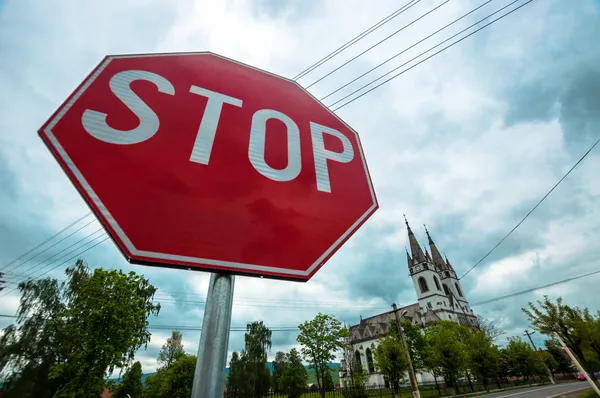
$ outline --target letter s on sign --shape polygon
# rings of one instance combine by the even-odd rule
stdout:
[[[116,73],[111,79],[109,84],[111,91],[141,120],[136,128],[129,130],[121,130],[110,127],[106,122],[107,114],[88,109],[82,114],[82,123],[85,130],[91,135],[104,142],[115,144],[126,145],[140,143],[152,137],[159,130],[159,119],[155,112],[131,89],[130,84],[138,80],[145,80],[154,83],[160,92],[174,96],[175,90],[172,84],[162,76],[151,72],[136,70],[130,70]]]

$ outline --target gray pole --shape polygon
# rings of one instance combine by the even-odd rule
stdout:
[[[595,391],[600,398],[600,389],[590,377],[587,372],[576,358],[568,346],[564,342],[556,332],[552,332],[557,339],[562,348],[565,350],[573,362],[580,371],[584,376],[588,382]]]
[[[408,365],[408,369],[409,377],[414,398],[420,398],[420,393],[415,375],[409,348],[407,343],[405,334],[398,315],[397,308],[395,303],[392,305],[396,321],[402,340],[403,345],[407,355]]]
[[[530,333],[528,330],[525,330],[525,336],[526,334],[535,352],[539,351],[533,341],[531,335],[535,333],[535,332]],[[549,367],[545,365],[545,367],[547,370],[548,375],[552,384],[556,384],[551,371]]]
[[[225,274],[211,274],[208,290],[196,365],[193,382],[191,398],[222,398],[224,395],[226,362],[227,358],[229,334],[231,321],[234,286],[234,276]]]

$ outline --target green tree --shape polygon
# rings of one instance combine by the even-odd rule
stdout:
[[[59,285],[55,279],[33,280],[20,283],[19,288],[22,295],[17,315],[18,326],[10,325],[0,339],[0,369],[8,369],[8,375],[6,397],[16,396],[22,398],[98,396],[103,392],[105,376],[118,367],[124,367],[133,360],[136,351],[150,341],[150,334],[147,328],[147,317],[152,314],[157,315],[161,307],[152,301],[156,289],[143,277],[133,272],[126,274],[119,270],[89,269],[83,260],[79,260],[65,271],[68,280]]]
[[[528,379],[533,376],[542,376],[547,374],[545,366],[542,357],[527,343],[523,341],[518,337],[509,338],[509,343],[506,348],[504,348],[505,355],[509,363],[510,373],[514,376],[521,377],[527,380]]]
[[[402,323],[402,327],[406,338],[407,344],[415,372],[420,372],[426,369],[424,361],[424,357],[426,349],[426,341],[421,328],[412,324],[409,320],[404,320]],[[399,333],[395,322],[391,322],[390,326],[390,330],[395,330],[394,333]],[[401,339],[401,336],[398,334],[398,338]]]
[[[344,339],[347,335],[347,331],[338,320],[329,315],[318,313],[313,320],[307,321],[299,325],[300,331],[297,340],[302,346],[301,351],[303,358],[314,368],[321,396],[325,398],[325,373],[329,371],[327,364],[335,359],[338,352],[344,349],[345,343]]]
[[[182,356],[184,355],[184,348],[182,342],[182,334],[180,331],[174,330],[171,335],[163,345],[160,351],[158,356],[157,361],[162,368],[168,369],[172,363],[176,361]]]
[[[541,357],[545,365],[550,371],[552,377],[555,377],[555,372],[558,370],[559,364],[558,362],[550,352],[546,351],[541,351],[543,352],[538,352],[538,353]]]
[[[469,367],[474,375],[483,382],[486,391],[490,391],[488,379],[498,376],[500,364],[500,353],[497,347],[493,344],[491,336],[487,334],[485,330],[480,330],[470,334],[467,345],[468,351]]]
[[[143,384],[141,379],[142,375],[142,368],[141,364],[138,360],[130,367],[129,367],[123,375],[122,382],[118,385],[115,388],[113,396],[115,398],[128,398],[127,395],[128,395],[132,398],[141,398],[143,391]]]
[[[552,337],[556,332],[566,345],[577,358],[593,380],[600,386],[600,384],[594,375],[592,363],[596,358],[593,349],[591,349],[593,342],[590,338],[590,330],[594,329],[590,322],[594,318],[589,315],[588,309],[583,310],[563,304],[563,300],[560,296],[555,303],[549,300],[548,296],[544,296],[544,301],[538,300],[536,305],[528,302],[529,308],[522,309],[526,315],[532,327],[541,333]],[[585,350],[589,350],[586,356]]]
[[[365,371],[360,361],[357,360],[352,346],[348,344],[344,347],[343,356],[344,360],[343,365],[343,371],[346,373],[342,376],[343,378],[342,383],[345,388],[343,392],[345,398],[362,398],[367,396],[366,388],[369,378],[369,373]]]
[[[293,348],[285,357],[283,364],[283,370],[280,378],[279,379],[279,387],[282,392],[286,394],[288,398],[300,398],[306,389],[308,381],[308,374],[303,364],[302,364],[300,356],[296,349]]]
[[[558,341],[554,338],[545,341],[544,343],[548,351],[553,357],[557,363],[555,371],[560,372],[564,374],[571,374],[576,372],[576,370],[571,364],[570,358],[568,356],[562,349]]]
[[[408,368],[407,356],[403,345],[394,334],[389,334],[378,340],[378,345],[374,349],[374,358],[379,371],[389,382],[392,387],[394,398],[398,393],[400,384],[404,381],[404,375]]]
[[[190,397],[196,361],[196,356],[192,355],[184,354],[179,356],[168,368],[159,368],[156,374],[148,376],[144,383],[144,398],[184,398]]]
[[[235,396],[254,397],[262,397],[268,393],[271,381],[270,371],[267,365],[267,352],[271,347],[271,331],[264,325],[262,321],[257,321],[248,324],[245,336],[245,350],[239,354],[234,351],[230,365],[230,371],[227,383],[228,388]]]
[[[457,387],[457,378],[466,371],[468,367],[468,350],[466,345],[463,341],[464,330],[467,328],[452,321],[440,321],[426,331],[426,338],[428,342],[428,361],[433,368],[439,369],[443,376],[453,387],[454,394],[458,394]]]
[[[271,385],[273,389],[276,393],[280,393],[279,381],[283,373],[285,363],[286,359],[286,355],[284,352],[278,351],[275,356],[275,358],[272,364],[273,370],[271,378]]]

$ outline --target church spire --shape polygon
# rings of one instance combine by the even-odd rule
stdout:
[[[407,228],[409,241],[412,257],[414,263],[419,263],[427,261],[424,253],[422,249],[417,241],[415,236],[410,227],[405,215],[404,214],[405,221]]]
[[[427,235],[432,257],[432,262],[437,265],[443,269],[446,268],[446,262],[445,262],[436,246],[429,233],[426,226],[424,224],[425,230]]]
[[[450,271],[455,272],[452,266],[447,257],[448,256],[445,256],[445,260],[446,264],[447,267]]]
[[[407,258],[407,263],[409,268],[411,268],[413,265],[413,261],[409,253],[407,248],[405,247]]]

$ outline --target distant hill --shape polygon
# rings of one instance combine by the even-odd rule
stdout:
[[[340,363],[328,363],[334,384],[339,384],[339,373],[341,365]],[[309,376],[309,384],[316,383],[316,377],[314,369],[310,369],[308,365],[305,365]],[[156,372],[151,373],[146,373],[142,375],[142,382],[149,376],[156,374]],[[272,374],[273,371],[273,366],[272,362],[268,362],[267,364]],[[117,385],[121,382],[121,378],[113,378],[113,379]],[[226,374],[229,375],[229,368],[226,368]]]

